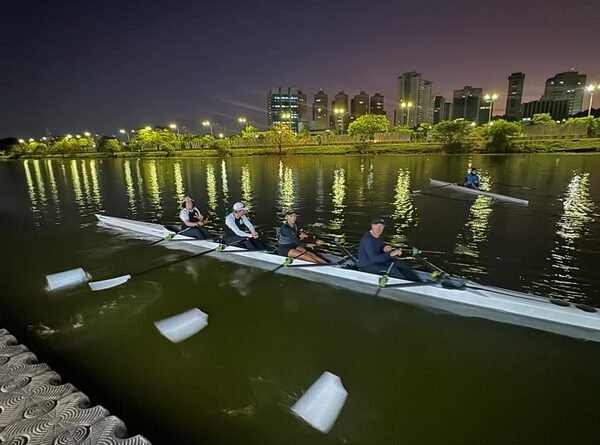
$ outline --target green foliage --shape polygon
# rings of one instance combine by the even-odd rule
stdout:
[[[429,132],[432,130],[433,126],[432,124],[425,123],[421,123],[418,127],[411,131],[411,139],[415,141],[426,141],[428,137]]]
[[[570,118],[566,121],[565,125],[587,125],[587,130],[588,136],[594,136],[599,129],[600,131],[600,118],[595,118],[592,116],[588,116],[586,117]]]
[[[230,154],[231,146],[231,141],[228,139],[216,139],[218,140],[214,140],[210,147],[212,149],[217,150],[217,154],[222,157],[227,156]]]
[[[273,145],[278,147],[278,151],[281,156],[282,153],[282,147],[292,145],[296,143],[296,137],[290,128],[287,124],[273,124],[270,128],[266,133],[266,139],[269,144]]]
[[[555,121],[549,113],[537,113],[539,114],[534,114],[531,123],[532,125],[549,126],[557,125],[556,121]]]
[[[249,124],[241,131],[241,138],[245,140],[251,140],[255,139],[259,132],[259,130],[255,127]]]
[[[510,152],[513,150],[510,138],[521,135],[521,128],[520,124],[513,122],[508,122],[505,120],[499,119],[493,121],[484,127],[484,136],[486,139],[487,143],[486,147],[488,151],[495,152]]]
[[[395,132],[400,133],[408,133],[412,135],[413,130],[409,127],[405,125],[398,125],[393,128],[394,133]]]
[[[361,142],[366,143],[372,142],[376,133],[384,133],[389,131],[389,122],[386,116],[370,114],[366,114],[359,117],[348,126],[348,134],[351,136],[358,136]]]
[[[434,126],[432,128],[430,132],[432,139],[442,142],[444,150],[449,153],[458,153],[466,151],[466,146],[464,143],[469,136],[472,130],[471,122],[463,120],[449,120],[440,122]]]
[[[133,135],[130,142],[131,147],[138,150],[167,150],[165,151],[174,150],[180,147],[180,139],[176,133],[167,128],[160,128],[150,129],[144,128],[136,131]]]
[[[115,153],[121,151],[122,144],[115,138],[105,136],[99,139],[98,146],[98,151],[101,152]]]

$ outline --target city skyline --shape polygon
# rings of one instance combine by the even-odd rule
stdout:
[[[506,4],[494,11],[494,20],[485,23],[486,30],[474,39],[455,29],[489,18],[489,9],[463,0],[451,5],[436,0],[425,5],[398,5],[394,2],[383,2],[367,16],[376,18],[379,26],[366,35],[352,35],[351,27],[366,16],[360,2],[305,2],[302,15],[291,6],[280,5],[275,9],[232,1],[222,5],[201,5],[183,1],[175,7],[162,1],[147,1],[143,7],[104,4],[91,6],[67,1],[60,11],[50,4],[41,4],[34,8],[16,4],[9,5],[3,27],[10,44],[4,54],[5,69],[0,73],[0,137],[35,137],[45,133],[47,127],[53,134],[88,130],[104,134],[116,134],[119,129],[174,123],[201,132],[201,120],[209,119],[234,129],[239,115],[262,127],[266,125],[265,95],[272,86],[296,86],[307,94],[309,107],[314,94],[322,87],[331,99],[341,89],[352,97],[363,90],[371,95],[381,90],[389,118],[395,109],[397,78],[404,72],[417,71],[433,83],[433,94],[450,98],[454,90],[470,84],[500,95],[494,106],[495,115],[504,113],[508,75],[523,71],[527,77],[522,102],[541,99],[546,79],[573,67],[594,83],[600,82],[600,59],[593,53],[593,14],[589,14],[590,2],[576,1],[564,10],[557,1]],[[577,32],[562,40],[523,38],[521,33],[506,33],[505,23],[509,20],[512,28],[524,28],[530,36],[577,21]],[[419,30],[421,37],[408,47],[395,45],[399,25],[412,37]],[[348,30],[343,42],[338,42],[331,24],[336,23]],[[284,35],[295,26],[300,26],[288,39],[273,40],[272,35]],[[276,19],[292,13],[299,25]],[[436,32],[427,33],[423,23]],[[543,15],[542,24],[535,20]]]

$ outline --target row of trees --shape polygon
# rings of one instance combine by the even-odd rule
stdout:
[[[168,128],[143,128],[133,132],[128,143],[124,144],[114,137],[103,137],[97,140],[87,136],[68,136],[42,140],[16,141],[8,147],[8,152],[15,154],[64,154],[89,151],[96,151],[113,153],[121,151],[163,150],[172,152],[178,149],[191,148],[212,149],[223,155],[228,153],[233,146],[247,145],[260,146],[274,146],[281,154],[285,146],[327,143],[327,136],[311,136],[307,130],[295,135],[287,124],[275,124],[266,131],[261,131],[248,124],[239,134],[224,138],[216,138],[210,135],[180,134]],[[499,119],[482,126],[475,126],[470,122],[462,120],[443,121],[435,125],[423,124],[416,128],[410,128],[402,126],[391,127],[386,117],[380,115],[366,114],[349,123],[348,134],[359,141],[358,148],[365,150],[374,142],[376,134],[395,132],[410,135],[410,140],[415,142],[434,141],[441,142],[447,152],[458,152],[466,150],[469,146],[485,144],[490,151],[506,152],[512,150],[512,139],[522,134],[523,127],[528,125],[548,127],[561,125],[584,124],[588,127],[588,134],[593,135],[600,129],[600,118],[587,117],[581,118],[572,118],[560,125],[548,114],[536,114],[531,121],[524,123],[509,122]]]

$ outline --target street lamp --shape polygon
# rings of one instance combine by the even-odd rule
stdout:
[[[211,136],[215,136],[213,134],[213,129],[211,121],[205,120],[201,122],[204,127],[210,127],[210,132]]]
[[[128,131],[124,129],[120,129],[119,132],[122,134],[126,134],[127,138],[127,142],[129,143],[130,142],[130,138],[129,133]],[[147,128],[148,130],[148,127]]]
[[[247,122],[247,119],[244,117],[239,117],[238,120],[239,123],[245,126]]]
[[[409,121],[410,114],[410,110],[413,106],[413,103],[409,101],[407,102],[402,102],[400,105],[403,110],[406,109],[407,115],[406,122],[406,126],[409,127],[410,127],[410,119]]]
[[[344,115],[346,111],[344,108],[336,108],[333,110],[336,117],[336,125],[338,128],[338,134],[342,134],[343,128],[343,121]]]
[[[591,111],[593,102],[593,96],[595,88],[600,90],[600,84],[596,85],[592,85],[594,84],[587,86],[586,89],[590,94],[590,98],[588,110],[588,117],[592,116],[591,115]]]
[[[491,122],[493,106],[494,101],[498,98],[498,95],[494,93],[494,94],[491,95],[487,94],[484,96],[484,100],[489,103],[489,113],[488,124]]]
[[[177,130],[177,134],[179,135],[179,128],[176,124],[172,123],[168,125],[171,130]]]
[[[224,138],[224,134],[223,133],[219,133],[218,136],[220,138]]]

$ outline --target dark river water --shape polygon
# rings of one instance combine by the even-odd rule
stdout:
[[[301,225],[326,238],[343,234],[353,250],[374,215],[388,219],[384,237],[393,244],[435,251],[426,258],[447,271],[488,284],[600,306],[600,155],[518,155],[510,156],[418,156],[322,157],[138,160],[32,160],[0,163],[0,221],[1,263],[0,322],[69,381],[125,420],[131,433],[142,433],[156,444],[600,444],[600,346],[539,331],[427,310],[207,257],[176,264],[103,292],[92,292],[84,286],[53,293],[45,291],[45,274],[81,267],[99,279],[137,271],[189,254],[111,231],[98,225],[94,213],[165,223],[175,223],[182,198],[190,194],[219,228],[233,201],[247,202],[252,220],[266,238],[273,238],[283,208],[294,207]],[[330,433],[319,433],[290,413],[290,405],[326,370],[340,376],[350,396]],[[210,315],[208,328],[180,344],[170,343],[157,332],[153,322],[197,306]],[[485,189],[531,201],[527,208],[428,186],[428,178],[459,181],[471,165],[478,166]]]

